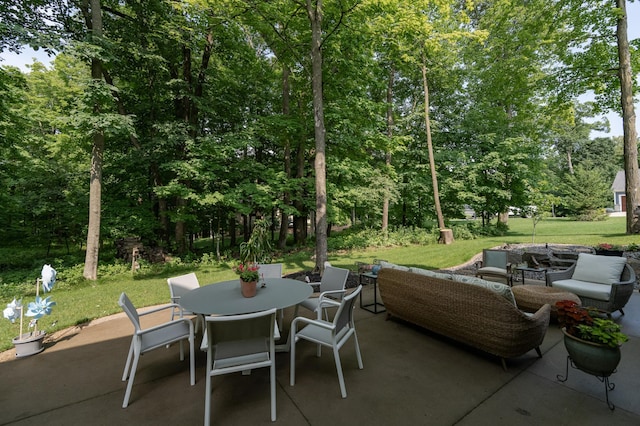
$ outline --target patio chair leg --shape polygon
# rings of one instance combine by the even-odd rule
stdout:
[[[133,341],[132,340],[127,358],[125,365],[125,367],[122,378],[122,381],[126,381],[129,376],[132,358],[133,357],[134,345]]]
[[[346,388],[344,381],[344,380],[338,348],[333,347],[334,356],[340,387],[342,399],[347,397]]]
[[[127,408],[129,402],[132,389],[139,360],[140,356],[140,353],[136,351],[131,368],[131,373],[129,377],[125,394],[122,407]]]

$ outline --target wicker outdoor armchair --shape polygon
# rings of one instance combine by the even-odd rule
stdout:
[[[489,289],[467,283],[427,276],[411,272],[383,267],[378,276],[378,287],[389,317],[396,317],[499,357],[506,370],[505,358],[519,357],[534,348],[540,358],[542,355],[539,348],[547,331],[550,317],[550,305],[545,305],[532,315],[525,314],[503,296]],[[504,285],[495,283],[491,285]]]
[[[593,283],[582,281],[586,284],[583,289],[579,286],[580,281],[575,278],[574,274],[579,263],[577,263],[565,270],[554,272],[547,272],[546,281],[548,286],[558,287],[576,294],[581,300],[583,306],[592,307],[605,312],[609,315],[618,310],[624,315],[623,307],[624,307],[632,295],[636,281],[636,274],[629,264],[625,264],[623,268],[618,282],[614,282],[610,284],[597,284],[598,287],[606,287],[606,296],[595,298],[592,291],[588,291],[588,287],[593,285]],[[586,255],[593,257],[588,258],[593,268],[593,259],[601,258],[603,260],[608,260],[606,256]],[[569,282],[569,286],[560,284]],[[579,256],[586,256],[582,254]]]

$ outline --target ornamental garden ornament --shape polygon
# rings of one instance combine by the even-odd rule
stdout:
[[[50,296],[45,298],[41,298],[39,292],[39,285],[42,284],[43,292],[47,292],[51,291],[55,283],[57,272],[49,265],[45,264],[42,269],[41,278],[36,279],[36,296],[34,301],[28,304],[26,314],[21,300],[13,299],[3,311],[3,316],[13,323],[19,320],[19,336],[13,339],[17,357],[22,357],[38,353],[43,350],[42,342],[46,333],[37,329],[38,319],[46,315],[50,315],[53,307],[57,303],[52,301]],[[29,331],[24,334],[24,316],[32,318],[28,324]]]

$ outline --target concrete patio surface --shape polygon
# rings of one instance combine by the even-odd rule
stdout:
[[[623,315],[613,315],[631,339],[622,348],[622,360],[611,380],[616,385],[609,398],[617,406],[613,412],[605,404],[604,385],[597,378],[570,368],[568,381],[561,383],[555,377],[565,371],[566,352],[558,325],[552,323],[542,346],[543,358],[539,359],[534,351],[507,361],[508,371],[503,370],[499,359],[402,322],[386,320],[386,314],[373,314],[356,307],[356,325],[365,368],[358,370],[353,344],[349,343],[340,351],[348,396],[341,399],[333,357],[327,349],[319,359],[315,355],[315,346],[305,341],[297,345],[296,386],[289,386],[289,353],[277,353],[277,425],[541,425],[640,425],[640,297],[635,291]],[[120,314],[80,327],[56,333],[42,354],[15,360],[9,350],[0,357],[0,425],[197,425],[203,423],[205,383],[204,375],[205,353],[197,351],[196,386],[190,386],[188,358],[180,363],[178,345],[152,351],[141,358],[128,409],[121,408],[126,384],[121,378],[133,327],[127,318]],[[238,373],[213,378],[212,425],[270,424],[268,368],[244,376]],[[372,286],[366,286],[364,298],[371,297]],[[163,321],[168,319],[157,314],[152,320]],[[285,312],[289,321],[293,312],[292,308]]]

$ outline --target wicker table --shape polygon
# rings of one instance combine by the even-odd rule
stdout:
[[[580,299],[577,295],[556,288],[537,285],[521,285],[512,287],[512,291],[519,309],[526,312],[535,312],[545,304],[551,305],[551,317],[556,318],[556,310],[555,303],[562,300],[570,300],[580,304]]]

